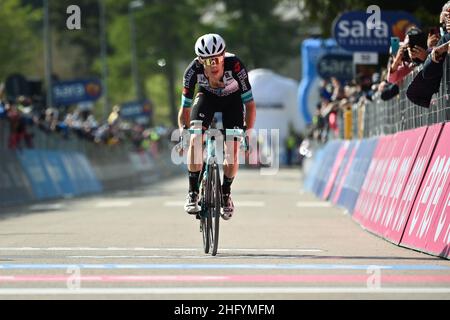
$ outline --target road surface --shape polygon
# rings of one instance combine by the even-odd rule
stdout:
[[[255,168],[240,171],[233,185],[233,197],[236,207],[235,216],[229,221],[221,221],[219,252],[216,257],[204,254],[197,220],[182,211],[188,179],[182,175],[138,190],[120,192],[83,198],[61,200],[14,208],[2,209],[0,216],[0,299],[209,299],[407,299],[450,299],[450,261],[396,246],[365,231],[340,208],[335,208],[303,191],[298,169],[281,169],[276,175],[264,176]]]

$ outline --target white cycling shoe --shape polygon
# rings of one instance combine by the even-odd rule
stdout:
[[[233,216],[234,210],[234,205],[230,194],[226,194],[224,195],[223,196],[223,204],[222,215],[221,215],[224,220],[229,220]]]
[[[198,193],[194,192],[189,192],[187,196],[186,195],[186,200],[184,208],[187,213],[190,214],[196,214],[200,212],[201,210],[201,208],[199,204],[198,205],[199,200],[199,196]]]

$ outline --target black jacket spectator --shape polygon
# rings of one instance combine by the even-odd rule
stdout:
[[[443,73],[443,64],[448,53],[444,53],[442,59],[436,64],[431,58],[431,54],[429,54],[423,68],[416,76],[411,84],[410,84],[406,93],[410,101],[422,107],[429,108],[433,94],[439,91],[440,84]],[[450,40],[450,34],[446,33],[440,40],[436,46],[439,46]]]
[[[431,59],[431,55],[428,55],[427,59],[424,64],[423,71],[423,78],[429,80],[427,79],[432,79],[438,77],[440,81],[443,73],[443,64],[447,55],[447,53],[443,53],[443,59],[442,59],[437,63],[436,63]],[[450,41],[450,33],[446,33],[439,41],[437,45],[438,46],[439,46],[449,41]]]
[[[423,70],[421,70],[416,76],[408,88],[406,94],[409,100],[415,104],[425,108],[429,108],[433,94],[439,91],[441,77],[437,77],[429,79],[425,79],[423,75]]]
[[[380,96],[383,101],[386,101],[390,100],[399,94],[399,86],[393,83],[386,83],[386,84],[381,92],[381,94]]]

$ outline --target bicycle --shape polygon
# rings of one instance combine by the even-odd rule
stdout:
[[[188,129],[189,134],[201,134],[206,133],[206,146],[207,154],[206,159],[203,163],[202,169],[199,180],[200,190],[200,203],[201,211],[196,215],[200,222],[200,229],[203,239],[203,248],[206,255],[211,251],[212,257],[217,254],[219,238],[219,230],[221,213],[220,212],[223,205],[221,183],[218,160],[216,154],[216,134],[212,134],[211,129],[206,130],[198,129]],[[248,150],[248,144],[246,140],[244,129],[227,129],[223,130],[213,129],[217,132],[225,133],[226,137],[240,138],[240,149]]]

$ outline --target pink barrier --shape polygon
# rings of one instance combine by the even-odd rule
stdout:
[[[340,180],[340,181],[335,182],[337,183],[337,189],[335,194],[332,200],[332,203],[336,205],[338,201],[346,179],[350,171],[353,161],[358,150],[359,145],[359,141],[356,146],[353,149],[349,159],[345,166],[343,174]]]
[[[427,131],[426,127],[416,129],[398,133],[394,137],[392,143],[393,147],[393,151],[390,156],[387,169],[377,196],[370,214],[364,222],[364,226],[368,229],[376,233],[385,237],[387,236],[388,230],[394,211],[395,206],[406,187],[408,178],[409,177],[415,161],[420,150],[421,145]],[[388,209],[390,209],[389,213],[388,217]]]
[[[362,187],[353,214],[353,218],[357,221],[361,223],[366,219],[374,200],[374,198],[381,183],[386,167],[387,157],[392,150],[391,143],[393,136],[385,136],[380,138],[377,148],[375,152],[366,177]]]
[[[445,191],[446,196],[439,210],[431,225],[430,232],[430,237],[426,245],[425,251],[428,252],[440,255],[438,256],[449,258],[450,256],[450,185],[448,185],[446,192]]]
[[[341,165],[346,153],[350,143],[349,141],[345,141],[340,148],[335,161],[332,169],[331,174],[325,187],[324,191],[322,195],[322,199],[324,200],[328,199],[329,196],[332,190]]]
[[[446,257],[448,257],[450,238],[449,222],[447,218],[449,214],[448,205],[449,198],[450,170],[450,123],[447,123],[444,127],[435,149],[419,191],[415,199],[414,204],[401,240],[401,245],[408,247],[417,249]]]
[[[390,168],[391,168],[391,163],[393,159],[393,155],[395,151],[401,148],[399,141],[395,138],[397,137],[392,134],[390,142],[386,148],[380,159],[379,171],[374,178],[373,183],[374,187],[372,191],[371,190],[371,195],[367,203],[366,209],[362,213],[363,218],[361,222],[365,227],[370,229],[371,220],[376,209],[380,201],[381,194],[386,187],[387,183],[392,180],[392,176],[393,172]]]
[[[437,142],[439,138],[442,127],[442,123],[428,128],[420,150],[415,161],[404,190],[394,207],[393,206],[394,213],[388,211],[388,214],[392,214],[389,223],[384,232],[384,236],[395,243],[399,244],[415,198],[426,171]]]

